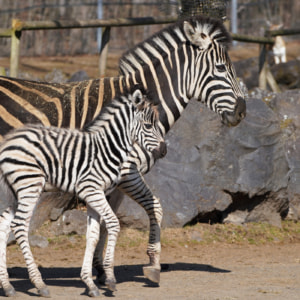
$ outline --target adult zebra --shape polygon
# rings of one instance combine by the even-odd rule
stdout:
[[[188,103],[193,98],[205,102],[208,107],[220,115],[224,124],[235,126],[245,117],[246,109],[244,97],[236,78],[235,72],[227,52],[230,36],[220,21],[206,17],[199,16],[183,20],[167,27],[132,49],[121,58],[120,64],[123,75],[117,78],[109,78],[94,80],[73,84],[52,84],[40,83],[3,78],[0,82],[0,115],[4,116],[0,123],[0,134],[5,134],[10,127],[18,126],[25,122],[39,122],[58,126],[81,127],[101,109],[102,104],[110,100],[114,95],[119,93],[136,83],[141,83],[160,103],[158,107],[160,119],[160,127],[163,133],[167,133],[174,123],[178,119]],[[123,169],[119,189],[126,193],[146,210],[150,220],[150,232],[147,252],[150,258],[150,264],[144,268],[145,275],[152,281],[159,282],[160,226],[162,215],[162,209],[159,199],[155,197],[144,181],[142,175],[150,170],[154,162],[152,155],[136,147]],[[97,249],[94,264],[101,275],[102,269],[102,251],[105,238],[102,234]],[[116,210],[121,200],[117,199],[113,205]],[[17,105],[15,111],[13,105]]]
[[[15,294],[15,289],[9,284],[6,262],[6,245],[11,226],[25,259],[31,280],[41,295],[46,297],[50,296],[49,290],[43,281],[30,250],[28,238],[29,221],[46,183],[50,184],[66,192],[74,193],[83,200],[93,213],[89,221],[95,223],[92,230],[88,236],[81,274],[81,278],[87,285],[90,296],[99,296],[100,294],[92,278],[92,264],[94,251],[99,238],[100,218],[104,220],[108,233],[108,243],[104,263],[105,271],[107,278],[106,283],[109,289],[114,291],[116,282],[113,270],[114,250],[120,226],[118,219],[112,210],[106,199],[106,194],[116,186],[120,177],[120,170],[122,165],[126,160],[133,147],[133,143],[137,143],[141,148],[153,154],[154,158],[162,158],[166,153],[166,147],[158,125],[158,113],[153,103],[144,98],[140,90],[135,90],[132,95],[123,96],[112,101],[83,131],[38,125],[28,125],[7,134],[4,140],[0,145],[0,180],[2,189],[8,198],[9,205],[0,217],[0,284],[4,289],[6,296],[11,296]]]

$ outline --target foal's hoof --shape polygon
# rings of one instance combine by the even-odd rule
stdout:
[[[99,292],[98,288],[93,288],[95,289],[91,289],[88,293],[89,296],[92,297],[99,297],[100,296],[100,292]]]
[[[145,277],[151,281],[155,283],[159,283],[160,281],[160,269],[154,268],[150,266],[146,266],[144,267],[143,268],[143,272]]]
[[[5,289],[4,291],[6,296],[8,297],[12,297],[16,295],[16,293],[15,289],[11,286],[10,287]]]
[[[109,290],[113,292],[117,291],[116,286],[116,282],[113,280],[106,280],[105,285],[106,283],[106,286]]]
[[[38,294],[43,297],[50,298],[51,298],[50,292],[48,288],[46,287],[44,287],[38,290]]]

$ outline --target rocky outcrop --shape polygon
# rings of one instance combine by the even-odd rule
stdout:
[[[163,225],[166,227],[181,226],[191,222],[227,222],[242,223],[252,221],[263,221],[280,226],[281,219],[288,215],[297,219],[299,215],[300,202],[299,191],[300,173],[299,140],[300,90],[295,90],[277,94],[263,91],[256,89],[250,96],[247,102],[247,117],[236,128],[228,128],[223,126],[213,112],[209,111],[200,104],[195,102],[190,103],[188,109],[167,136],[168,150],[167,156],[156,164],[150,173],[146,175],[146,180],[156,195],[160,197],[164,211]],[[128,198],[124,200],[119,210],[119,215],[123,223],[140,227],[148,226],[148,221],[140,207]]]

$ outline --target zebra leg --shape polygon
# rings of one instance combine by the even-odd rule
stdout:
[[[107,201],[103,192],[97,192],[96,194],[94,190],[91,196],[86,196],[86,203],[102,218],[106,225],[107,230],[108,234],[108,239],[106,251],[103,266],[105,273],[106,278],[105,283],[108,289],[112,291],[116,291],[116,281],[113,268],[115,247],[118,234],[120,230],[119,222],[116,216]],[[98,236],[95,235],[95,247],[97,243],[99,238],[99,228],[98,231]],[[88,266],[82,266],[86,271],[89,267],[91,269],[92,265]],[[88,227],[97,227],[94,224],[90,223]],[[87,231],[92,232],[91,228]]]
[[[120,225],[118,219],[111,208],[108,203],[105,204],[103,218],[106,225],[108,235],[106,251],[104,259],[103,266],[105,273],[106,278],[105,283],[108,289],[112,291],[116,291],[116,281],[114,273],[114,256],[116,243],[119,231],[120,231]]]
[[[126,177],[126,179],[122,177],[122,181],[119,186],[120,189],[134,200],[143,207],[148,215],[150,222],[150,228],[149,239],[147,249],[147,254],[149,257],[150,261],[148,265],[144,266],[143,270],[145,277],[152,281],[152,282],[159,283],[160,279],[160,269],[161,271],[160,261],[161,245],[160,240],[161,224],[163,213],[159,198],[155,197],[148,186],[145,182],[143,178],[138,171],[134,172],[130,172]]]
[[[15,211],[10,207],[4,211],[0,217],[0,286],[2,286],[7,297],[13,296],[16,294],[15,290],[11,284],[9,282],[9,276],[7,271],[6,256],[7,241],[11,230],[10,226],[12,221],[14,217]]]
[[[29,275],[31,281],[37,289],[40,296],[46,297],[50,297],[50,293],[47,286],[44,282],[35,262],[30,247],[28,236],[30,221],[32,217],[34,209],[42,191],[44,184],[44,178],[43,181],[34,186],[34,189],[26,189],[19,191],[18,198],[18,205],[16,213],[11,226],[18,244],[20,247],[26,263]]]
[[[97,278],[100,284],[105,284],[105,271],[103,267],[103,255],[107,237],[107,231],[105,225],[104,221],[100,222],[100,234],[96,249],[95,250],[93,262],[93,266],[97,271]],[[116,188],[109,196],[109,201],[108,199],[109,204],[114,212],[115,213],[116,213],[123,199],[124,194]]]
[[[86,246],[84,258],[82,267],[81,272],[81,278],[83,282],[87,285],[88,289],[88,293],[90,297],[96,297],[101,296],[97,287],[94,283],[92,277],[92,266],[93,256],[99,237],[100,228],[100,224],[99,215],[92,209],[87,204],[87,225],[86,242]]]

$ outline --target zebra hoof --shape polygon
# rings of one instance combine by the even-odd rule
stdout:
[[[40,289],[39,288],[38,293],[39,295],[46,298],[51,298],[50,292],[48,288],[46,287],[44,287]]]
[[[16,293],[15,289],[11,286],[5,289],[4,290],[6,297],[12,297],[16,295]]]
[[[99,292],[98,288],[93,288],[95,289],[91,289],[88,293],[89,296],[92,297],[99,297],[100,296],[100,292]]]
[[[105,285],[106,283],[106,286],[109,290],[113,292],[117,291],[116,286],[116,282],[113,280],[106,280]]]
[[[155,283],[159,283],[160,281],[160,269],[154,268],[150,266],[146,266],[144,267],[143,268],[143,272],[145,277],[151,281]]]

